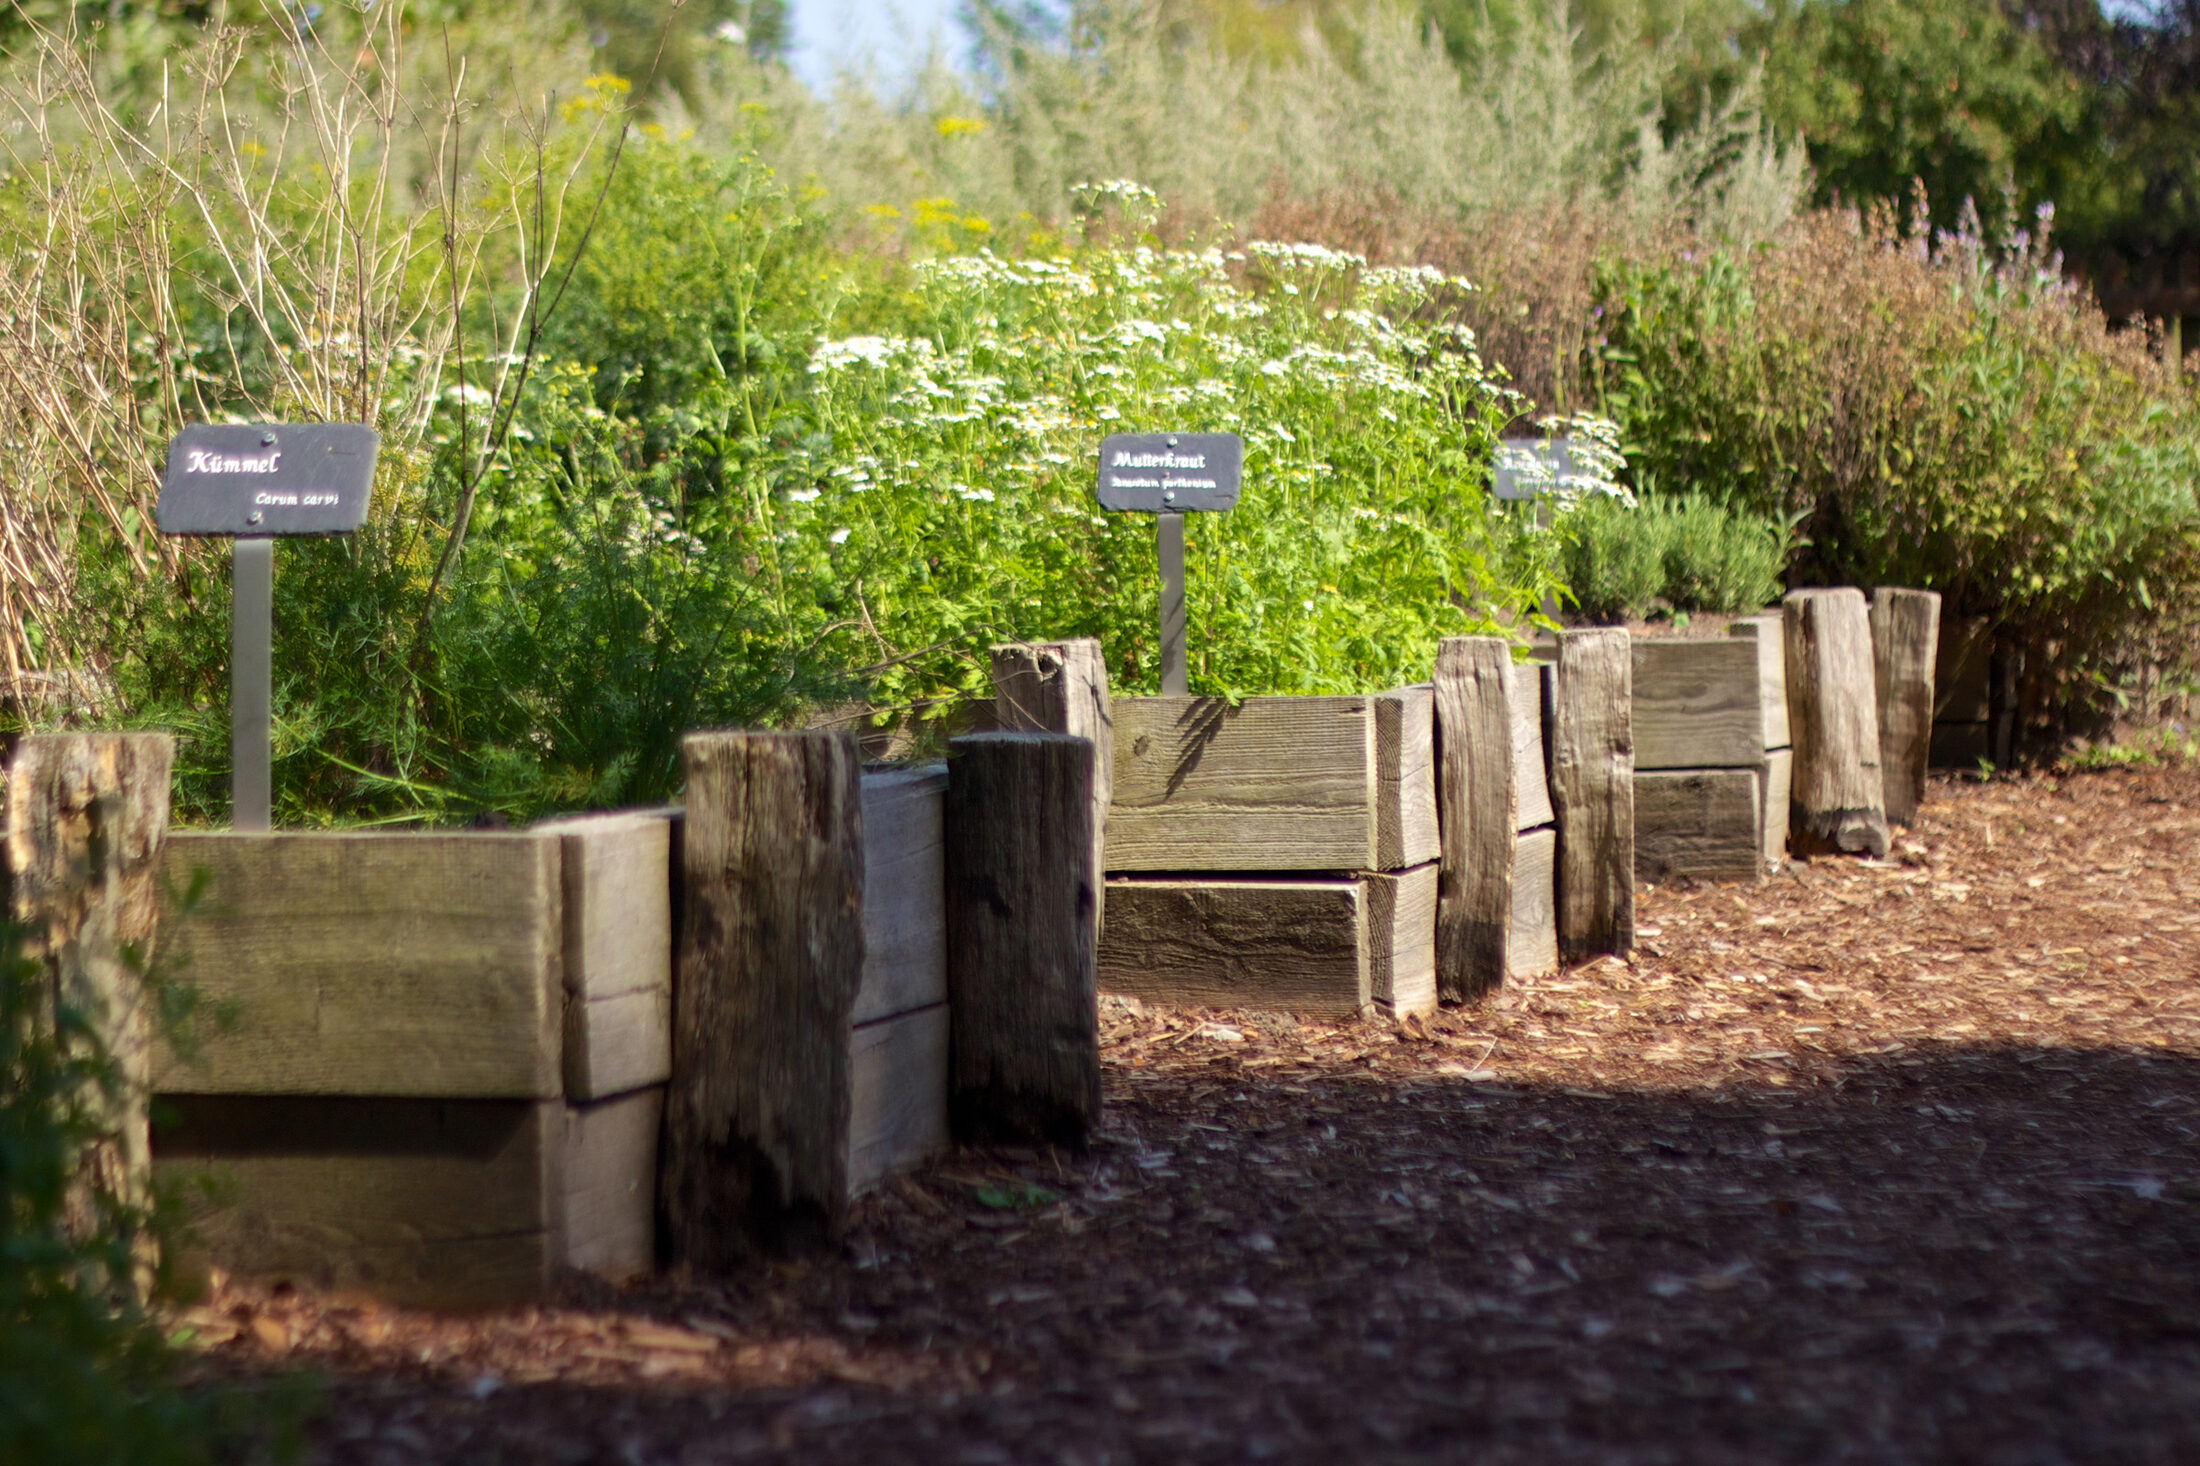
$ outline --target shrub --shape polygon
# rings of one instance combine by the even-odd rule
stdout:
[[[1644,500],[1632,508],[1619,498],[1601,497],[1585,504],[1565,521],[1570,532],[1564,556],[1564,572],[1580,613],[1589,620],[1612,623],[1645,618],[1660,600],[1673,611],[1737,613],[1756,609],[1779,597],[1788,537],[1777,523],[1692,496]]]
[[[2185,665],[2200,612],[2200,522],[2192,492],[2200,477],[2200,409],[2138,334],[2113,334],[2089,299],[2060,280],[2042,246],[2020,239],[2004,254],[1965,234],[1912,242],[1883,215],[1815,215],[1762,249],[1713,249],[1609,261],[1599,286],[1605,334],[1591,361],[1604,410],[1621,424],[1634,483],[1647,500],[1680,487],[1760,517],[1796,522],[1809,539],[1790,569],[1794,584],[1910,585],[1943,593],[1943,617],[1984,616],[2026,657],[2025,709],[2060,724],[2084,714],[2148,660]]]

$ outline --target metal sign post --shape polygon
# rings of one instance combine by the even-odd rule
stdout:
[[[232,538],[232,829],[264,832],[272,823],[272,606],[274,538],[289,536],[327,536],[354,533],[365,520],[378,444],[375,430],[356,424],[286,425],[188,425],[171,443],[157,511],[158,527],[166,534]]]
[[[272,803],[271,730],[273,540],[239,538],[232,541],[232,828],[241,831],[264,831],[270,828]]]
[[[1185,512],[1219,512],[1233,507],[1239,497],[1243,456],[1243,441],[1233,434],[1118,434],[1103,439],[1096,496],[1102,508],[1118,511],[1149,512],[1156,515],[1156,547],[1160,581],[1159,620],[1162,694],[1188,694],[1185,587],[1184,520]]]

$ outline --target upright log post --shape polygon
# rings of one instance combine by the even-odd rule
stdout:
[[[1790,591],[1783,603],[1787,682],[1793,749],[1791,841],[1798,854],[1862,853],[1883,858],[1888,848],[1872,637],[1866,604],[1859,589],[1841,588]]]
[[[84,1158],[76,1207],[84,1212],[101,1194],[134,1204],[145,1200],[151,1170],[147,1104],[152,1036],[144,985],[159,914],[158,870],[168,822],[174,741],[167,733],[33,735],[20,739],[6,763],[5,847],[0,876],[7,918],[19,928],[20,959],[30,963],[43,994],[81,1023],[118,1071],[120,1089],[84,1097],[110,1140]]]
[[[858,744],[849,732],[725,732],[691,733],[683,743],[687,785],[682,857],[683,895],[660,1198],[673,1260],[719,1272],[754,1253],[811,1247],[836,1237],[844,1220],[851,1092],[850,1031],[864,955],[862,904],[864,865]]]
[[[1507,973],[1512,916],[1517,813],[1512,685],[1515,674],[1509,642],[1492,636],[1441,639],[1432,673],[1438,749],[1438,820],[1440,836],[1436,961],[1439,998],[1464,1002],[1496,990]]]
[[[1003,733],[953,739],[943,815],[950,1026],[950,1121],[957,1138],[980,1141],[1042,1141],[1080,1148],[1097,1121],[1101,1102],[1096,989],[1098,874],[1091,829],[1094,750],[1090,740],[1061,734]]]
[[[1100,642],[1093,637],[1052,642],[1007,644],[991,648],[997,726],[1001,731],[1056,733],[1085,738],[1094,745],[1092,836],[1094,855],[1096,919],[1104,921],[1105,832],[1113,785],[1114,747],[1111,689]]]
[[[1632,721],[1632,658],[1630,638],[1625,629],[1590,629],[1559,632],[1551,753],[1551,785],[1558,833],[1557,916],[1559,948],[1569,957],[1631,952],[1634,942],[1634,763]]]
[[[1941,597],[1935,592],[1879,587],[1874,589],[1869,616],[1873,644],[1882,785],[1886,817],[1891,821],[1911,826],[1923,799],[1935,704],[1936,664]]]

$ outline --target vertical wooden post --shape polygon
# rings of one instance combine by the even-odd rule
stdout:
[[[0,870],[6,917],[20,928],[21,952],[56,1005],[79,1017],[120,1074],[120,1092],[87,1096],[112,1142],[85,1158],[79,1206],[102,1194],[130,1203],[144,1201],[151,1163],[146,1105],[152,1038],[143,985],[159,914],[158,870],[168,822],[174,741],[167,733],[34,735],[20,739],[6,763],[5,848]]]
[[[953,739],[943,817],[950,1019],[950,1120],[957,1137],[966,1140],[1034,1140],[1081,1147],[1098,1118],[1100,1104],[1096,972],[1098,874],[1091,832],[1094,750],[1090,740],[1061,734],[1003,733]]]
[[[1517,821],[1511,645],[1503,638],[1460,637],[1440,640],[1433,675],[1438,752],[1438,819],[1440,838],[1437,925],[1438,996],[1447,1001],[1466,1001],[1496,990],[1507,973]]]
[[[1053,642],[1000,645],[991,649],[997,728],[1002,731],[1058,733],[1088,739],[1094,747],[1092,810],[1096,919],[1104,922],[1105,831],[1113,784],[1114,748],[1111,690],[1100,642],[1092,637]]]
[[[1631,952],[1634,942],[1634,824],[1631,642],[1624,629],[1565,630],[1559,634],[1551,754],[1551,784],[1558,831],[1557,916],[1559,947],[1569,957]]]
[[[1885,812],[1889,820],[1913,825],[1923,798],[1934,710],[1940,596],[1933,592],[1880,587],[1874,589],[1869,616],[1873,642],[1881,772]]]
[[[1889,846],[1881,774],[1876,685],[1869,615],[1861,592],[1853,588],[1790,591],[1783,603],[1786,668],[1793,748],[1791,839],[1797,854],[1863,853],[1884,857]]]
[[[864,955],[862,923],[863,855],[858,744],[849,732],[724,732],[691,733],[683,743],[687,785],[682,858],[684,885],[660,1194],[672,1258],[704,1270],[722,1270],[753,1253],[818,1245],[836,1236],[844,1220],[851,1089],[849,1034]]]

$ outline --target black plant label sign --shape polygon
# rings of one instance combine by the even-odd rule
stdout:
[[[379,441],[375,431],[361,424],[196,424],[185,427],[171,443],[157,509],[158,529],[172,535],[248,538],[347,535],[362,527],[368,507]]]

